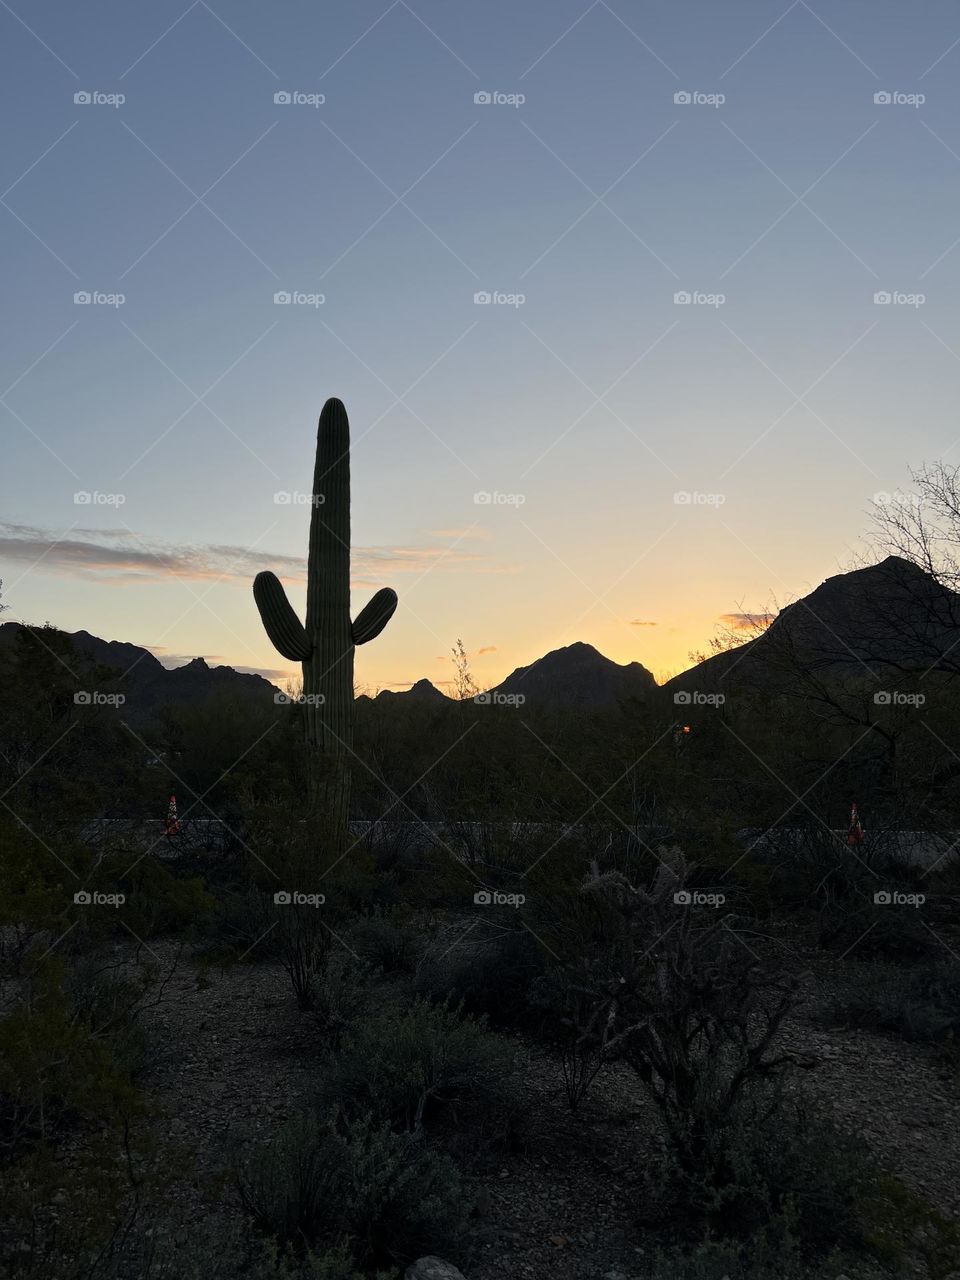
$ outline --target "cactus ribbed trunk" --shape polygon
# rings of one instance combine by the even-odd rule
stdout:
[[[310,532],[306,632],[313,649],[303,666],[307,740],[314,766],[310,799],[330,821],[330,835],[336,845],[343,845],[349,814],[349,753],[352,748],[353,679],[354,653],[350,614],[350,486],[349,421],[342,403],[330,401],[318,427]],[[342,847],[332,850],[338,857]]]
[[[352,751],[354,647],[374,639],[384,628],[398,605],[395,591],[381,588],[352,623],[350,616],[350,483],[349,420],[342,402],[330,398],[323,407],[318,427],[308,561],[306,626],[300,622],[275,574],[268,571],[258,574],[253,585],[254,597],[268,635],[282,656],[302,663],[309,785],[308,809],[321,827],[330,852],[337,858],[345,850],[350,797],[350,755]]]

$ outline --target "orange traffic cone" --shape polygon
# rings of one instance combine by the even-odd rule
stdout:
[[[862,843],[864,839],[864,832],[859,817],[857,804],[853,801],[851,812],[850,824],[848,830],[846,841],[847,845],[858,845]]]
[[[165,835],[169,837],[180,833],[180,826],[177,814],[177,807],[175,794],[170,794],[167,816],[165,822]]]

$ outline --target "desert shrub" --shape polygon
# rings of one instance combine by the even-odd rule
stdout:
[[[295,1249],[257,1231],[251,1220],[212,1211],[198,1221],[185,1219],[160,1197],[150,1206],[141,1203],[134,1212],[123,1211],[111,1217],[105,1239],[84,1229],[83,1220],[70,1224],[71,1230],[54,1248],[28,1255],[23,1252],[6,1266],[0,1257],[0,1280],[226,1280],[373,1280],[400,1280],[397,1268],[361,1272],[346,1246]]]
[[[323,907],[291,900],[290,891],[274,893],[254,887],[222,899],[216,933],[206,954],[208,961],[217,957],[224,963],[270,959],[277,960],[287,974],[298,1006],[302,1010],[313,1010],[335,938],[323,917]]]
[[[569,998],[554,1012],[589,1075],[590,1065],[619,1059],[631,1068],[662,1121],[675,1159],[693,1175],[702,1173],[705,1163],[719,1158],[721,1141],[741,1100],[757,1084],[777,1078],[795,1062],[795,1055],[776,1051],[775,1043],[781,1024],[794,1003],[800,979],[762,966],[749,939],[736,936],[736,918],[720,911],[720,903],[698,905],[686,888],[689,870],[680,851],[662,849],[660,869],[649,888],[637,887],[617,872],[590,875],[579,895],[596,910],[593,934],[579,957],[560,966],[553,992]]]
[[[843,1025],[884,1032],[913,1042],[945,1045],[960,1040],[960,962],[950,960],[906,970],[892,965],[873,965],[865,969],[829,1007],[829,1016]]]
[[[768,1087],[758,1086],[744,1095],[702,1169],[694,1172],[674,1159],[662,1173],[653,1201],[661,1215],[672,1214],[674,1222],[703,1232],[705,1241],[694,1276],[712,1276],[714,1261],[735,1259],[743,1277],[806,1275],[804,1268],[817,1266],[819,1276],[826,1260],[845,1261],[872,1259],[878,1266],[900,1268],[909,1260],[925,1259],[931,1276],[946,1277],[960,1242],[960,1230],[878,1166],[862,1137],[839,1128],[829,1117],[811,1112],[801,1100],[770,1099]]]
[[[390,1002],[390,996],[376,980],[378,972],[367,962],[344,950],[336,950],[331,953],[325,969],[316,985],[313,1002],[313,1015],[329,1046],[336,1047],[347,1030],[369,1014],[376,1007],[381,1009]]]
[[[109,877],[110,865],[105,867],[111,884],[116,884],[126,895],[123,920],[140,937],[149,938],[170,934],[199,936],[216,907],[215,900],[199,877],[177,874],[151,856],[141,859],[127,872],[130,858],[128,853],[110,861],[118,874]]]
[[[274,945],[278,950],[280,962],[288,976],[300,1009],[307,1010],[314,1008],[318,988],[325,973],[333,939],[333,934],[320,916],[318,908],[290,903],[274,903],[276,924]]]
[[[536,1019],[538,1035],[555,1053],[559,1066],[566,1103],[571,1112],[575,1112],[584,1100],[590,1088],[609,1060],[607,1056],[599,1019],[609,1015],[592,984],[584,985],[583,974],[559,968],[535,980],[530,992],[529,1003]]]
[[[248,882],[240,885],[218,889],[215,896],[215,905],[206,923],[204,934],[198,945],[198,953],[204,961],[229,963],[241,957],[252,962],[270,953],[270,936],[263,937],[265,908],[262,893]]]
[[[146,1068],[150,1056],[151,1040],[141,1015],[145,1007],[160,997],[164,986],[176,964],[175,958],[163,973],[158,966],[122,965],[95,955],[84,955],[75,959],[66,970],[64,976],[64,993],[76,1018],[89,1028],[94,1036],[105,1040],[116,1065],[133,1080]]]
[[[16,1158],[34,1144],[54,1141],[68,1123],[97,1123],[138,1110],[139,1098],[131,1082],[131,1066],[137,1063],[143,1048],[130,1024],[136,993],[125,985],[103,981],[93,990],[75,977],[69,978],[63,959],[48,954],[34,965],[33,970],[9,997],[0,1022],[0,1163]]]
[[[863,898],[842,910],[838,909],[821,916],[820,938],[822,945],[859,959],[885,959],[907,963],[932,957],[940,949],[936,938],[923,923],[922,908],[876,903],[874,899],[874,886],[866,886]]]
[[[395,1132],[369,1114],[350,1117],[336,1111],[324,1121],[315,1112],[299,1117],[238,1165],[238,1186],[244,1207],[260,1229],[270,1234],[282,1247],[348,1247],[360,1267],[408,1262],[424,1253],[459,1253],[470,1208],[455,1164],[429,1148],[415,1134]]]
[[[458,1135],[485,1142],[506,1138],[515,1119],[516,1105],[512,1089],[515,1068],[513,1050],[478,1020],[449,1005],[435,1005],[417,998],[408,1008],[389,1008],[359,1021],[347,1031],[336,1053],[322,1067],[321,1102],[339,1102],[350,1116],[370,1114],[396,1132],[418,1135],[431,1125],[455,1126]]]
[[[420,942],[419,936],[413,927],[397,918],[395,914],[382,912],[362,917],[353,924],[347,935],[348,943],[361,957],[389,974],[398,973],[412,973],[416,966]]]
[[[769,833],[756,851],[773,865],[771,884],[781,902],[792,909],[805,908],[815,912],[820,943],[825,947],[862,956],[882,956],[909,961],[933,953],[936,946],[916,907],[877,902],[874,895],[892,887],[906,894],[924,891],[922,873],[898,857],[897,833],[881,833],[853,849],[845,845],[836,835],[822,827]]]
[[[125,974],[89,959],[74,967],[74,958],[50,954],[28,960],[25,975],[0,987],[0,1254],[15,1250],[23,1274],[46,1275],[51,1256],[82,1237],[96,1253],[109,1242],[110,1222],[130,1188],[131,1147],[144,1156],[152,1145],[144,1127],[149,1107],[132,1079],[143,1064],[146,1048],[137,1017],[151,988],[151,977],[136,970]],[[71,1140],[72,1160],[63,1162],[66,1141]],[[55,1214],[50,1212],[53,1200],[64,1202]],[[140,1177],[144,1189],[150,1178]]]
[[[759,1088],[744,1097],[731,1118],[713,1159],[706,1163],[702,1177],[679,1169],[678,1189],[684,1200],[701,1204],[712,1233],[758,1241],[777,1253],[787,1251],[793,1244],[807,1256],[826,1254],[835,1249],[856,1249],[864,1244],[860,1204],[877,1176],[863,1140],[843,1132],[823,1118],[815,1118],[798,1103],[781,1105],[782,1100],[767,1096],[769,1091]]]
[[[488,1016],[496,1025],[507,1026],[524,1018],[527,1010],[527,996],[532,983],[543,972],[544,964],[533,935],[510,920],[501,926],[485,917],[484,929],[473,929],[466,922],[458,922],[440,931],[425,948],[417,966],[414,984],[417,993],[433,1001],[460,1003],[469,1012]],[[490,907],[479,909],[490,913]]]

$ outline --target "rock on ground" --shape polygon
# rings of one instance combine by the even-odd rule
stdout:
[[[412,1264],[406,1269],[405,1280],[466,1280],[461,1271],[453,1265],[433,1256],[425,1256]]]

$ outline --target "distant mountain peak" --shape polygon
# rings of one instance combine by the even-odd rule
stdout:
[[[384,689],[377,694],[374,701],[380,703],[390,703],[398,699],[405,703],[412,701],[448,702],[452,701],[427,678],[422,678],[405,690],[396,690]]]
[[[127,713],[135,717],[146,717],[160,706],[187,701],[195,702],[214,694],[244,701],[258,701],[265,706],[272,704],[275,686],[257,674],[239,672],[228,666],[210,667],[200,656],[179,667],[168,669],[147,649],[131,643],[105,640],[82,630],[74,633],[65,633],[78,655],[99,666],[116,672],[119,685],[125,692]],[[20,631],[32,629],[19,622],[0,623],[0,649],[12,648]]]
[[[579,641],[549,652],[528,666],[519,667],[491,692],[509,695],[521,695],[532,705],[560,708],[565,706],[596,708],[615,705],[623,699],[645,697],[657,687],[651,673],[637,661],[621,665],[606,657],[590,644]]]
[[[781,609],[767,630],[742,645],[712,656],[666,683],[669,690],[704,689],[729,681],[745,688],[771,686],[803,672],[817,672],[826,677],[872,677],[887,669],[903,672],[941,669],[960,670],[960,596],[912,561],[892,554],[879,562],[826,578],[811,592]]]

